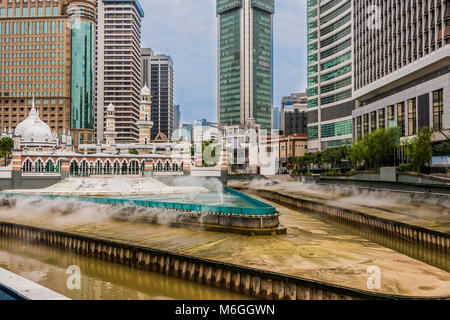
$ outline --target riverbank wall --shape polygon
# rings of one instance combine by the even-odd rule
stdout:
[[[412,297],[374,293],[292,276],[231,264],[163,251],[110,240],[83,236],[75,234],[0,221],[0,236],[49,246],[56,249],[68,251],[72,253],[121,264],[134,268],[162,273],[168,276],[177,277],[232,291],[239,292],[258,299],[293,300],[344,300],[377,299],[418,299],[422,297]],[[436,299],[446,299],[449,297],[436,297]]]

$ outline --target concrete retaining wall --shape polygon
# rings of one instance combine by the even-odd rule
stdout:
[[[40,285],[22,277],[15,274],[7,270],[0,268],[0,300],[2,300],[2,291],[4,300],[70,300],[70,299],[58,293]]]
[[[332,206],[319,202],[310,201],[293,197],[276,192],[261,190],[255,190],[256,194],[261,197],[293,206],[305,210],[329,216],[334,218],[379,231],[419,244],[428,248],[438,250],[444,252],[450,252],[450,235],[443,233],[391,220],[369,215],[361,212]]]
[[[102,239],[90,238],[68,233],[9,223],[0,222],[0,236],[23,240],[69,251],[81,255],[121,264],[140,269],[163,273],[168,275],[202,283],[227,290],[232,290],[253,297],[263,299],[290,300],[343,300],[366,299],[409,299],[413,297],[407,297],[372,293],[338,286],[311,280],[250,268],[198,258],[137,246]]]

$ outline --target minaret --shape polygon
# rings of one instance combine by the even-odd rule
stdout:
[[[104,133],[105,139],[106,139],[107,149],[111,149],[115,144],[115,141],[117,134],[115,127],[115,109],[114,104],[110,103],[107,108],[107,111],[105,119],[106,119],[106,129]]]
[[[151,128],[153,127],[153,123],[151,120],[151,94],[150,90],[146,84],[141,91],[140,114],[140,118],[137,124],[139,131],[139,144],[146,145],[150,143],[151,139]]]

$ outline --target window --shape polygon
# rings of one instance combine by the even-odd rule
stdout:
[[[388,109],[388,121],[394,121],[395,119],[394,106],[389,106]]]
[[[371,127],[371,132],[373,132],[377,130],[377,114],[375,110],[373,113],[372,111],[370,115]]]
[[[385,109],[382,109],[378,110],[378,128],[386,128],[386,114]]]
[[[416,103],[416,98],[408,100],[408,135],[412,136],[413,135],[417,134],[417,126]]]
[[[363,124],[364,134],[368,133],[369,131],[369,114],[364,114],[363,119]]]
[[[434,93],[433,94],[433,126],[436,131],[438,130],[442,130],[443,128],[443,89],[432,92]]]
[[[400,135],[401,137],[405,136],[405,113],[404,102],[402,102],[397,104],[397,125],[400,131]]]

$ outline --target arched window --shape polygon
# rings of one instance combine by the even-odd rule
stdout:
[[[113,170],[113,174],[116,175],[120,175],[121,171],[121,167],[119,162],[117,161],[114,162]]]
[[[51,160],[48,160],[45,166],[45,172],[50,173],[55,172],[55,168],[53,160],[49,159]]]
[[[139,174],[139,162],[136,160],[132,160],[130,163],[130,168],[131,174],[135,175],[138,174]]]
[[[97,160],[95,164],[94,170],[94,174],[96,175],[100,175],[102,174],[103,166],[101,161],[99,160]]]
[[[170,171],[170,164],[167,160],[164,165],[164,171],[166,172]]]
[[[80,174],[80,169],[78,163],[74,160],[73,160],[70,165],[70,170],[69,172],[71,176],[76,176]]]
[[[89,175],[89,165],[87,161],[85,160],[83,160],[81,164],[81,175],[85,177]]]
[[[126,161],[125,160],[122,164],[122,174],[125,175],[128,173],[128,165]]]
[[[111,164],[109,160],[107,160],[105,164],[104,170],[106,171],[104,173],[107,175],[111,175],[112,171]]]
[[[25,172],[32,172],[33,170],[33,165],[30,159],[27,159],[23,164],[22,171]]]
[[[35,162],[35,169],[34,171],[39,173],[44,172],[44,166],[43,162],[39,159]]]

